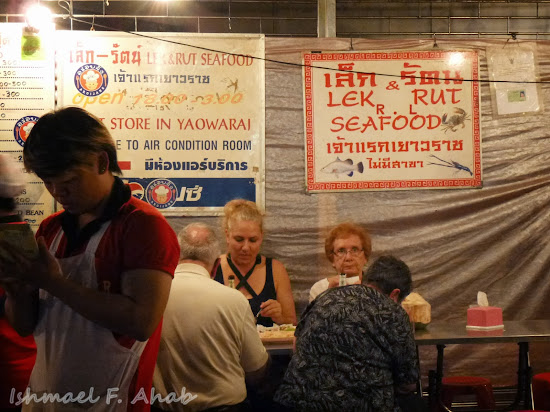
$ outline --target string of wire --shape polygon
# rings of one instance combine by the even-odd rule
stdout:
[[[129,34],[140,37],[206,51],[214,53],[218,53],[238,57],[244,57],[267,62],[277,64],[300,68],[308,67],[308,68],[332,71],[388,77],[403,79],[419,79],[424,80],[441,81],[491,83],[531,84],[549,84],[550,82],[537,80],[531,81],[498,80],[480,79],[452,78],[443,78],[432,76],[422,76],[369,72],[313,65],[308,65],[300,63],[289,62],[263,57],[245,55],[238,53],[229,52],[191,44],[165,38],[161,38],[136,32],[122,30],[99,24],[95,22],[91,22],[74,17],[67,8],[60,6],[70,13],[68,17],[74,21],[102,28],[111,31],[123,32]],[[349,53],[355,54],[356,52],[350,51]]]

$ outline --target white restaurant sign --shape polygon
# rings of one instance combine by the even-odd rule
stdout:
[[[102,119],[116,140],[119,164],[123,172],[123,179],[131,186],[133,195],[146,201],[170,216],[222,214],[225,203],[234,198],[244,198],[256,202],[263,210],[265,195],[264,149],[265,145],[264,38],[260,35],[207,35],[150,33],[140,36],[118,32],[58,32],[59,106],[76,105],[84,108]]]
[[[479,63],[476,51],[399,51],[384,52],[304,53],[304,88],[307,191],[312,192],[374,190],[465,188],[482,187],[479,103]]]

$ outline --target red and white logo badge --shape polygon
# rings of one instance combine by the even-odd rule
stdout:
[[[177,197],[177,189],[173,182],[169,180],[165,179],[156,179],[148,185],[146,191],[147,201],[152,205],[157,208],[162,209],[168,208],[173,205],[176,201]]]
[[[101,94],[106,90],[108,83],[108,74],[102,66],[95,64],[87,64],[80,67],[75,74],[75,86],[79,92],[86,96],[97,96]]]
[[[14,136],[16,141],[23,147],[33,127],[39,119],[37,116],[26,116],[18,120],[14,128]]]

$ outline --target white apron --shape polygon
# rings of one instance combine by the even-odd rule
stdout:
[[[147,342],[136,341],[130,349],[120,345],[113,336],[113,332],[85,318],[46,291],[39,289],[39,318],[34,333],[37,346],[37,358],[29,383],[32,401],[23,403],[23,411],[98,411],[105,412],[126,411],[128,401],[128,388],[138,365],[140,356]],[[110,222],[105,222],[97,233],[92,236],[83,254],[58,260],[64,276],[86,287],[97,290],[95,263],[95,252]],[[49,249],[52,254],[57,250],[62,236],[61,228]]]

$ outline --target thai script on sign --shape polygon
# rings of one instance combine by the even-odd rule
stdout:
[[[332,154],[355,153],[399,152],[440,151],[444,150],[449,151],[463,151],[463,140],[426,140],[424,141],[382,141],[376,142],[372,141],[362,142],[337,142],[327,143],[327,153]]]
[[[167,83],[186,84],[210,84],[210,75],[197,75],[175,74],[152,74],[130,73],[126,73],[124,70],[120,69],[120,73],[116,73],[113,77],[115,83],[123,83],[127,82],[136,83],[156,83],[163,84]]]
[[[420,167],[420,168],[424,167],[424,162],[415,160],[403,161],[399,161],[395,160],[393,161],[389,158],[380,158],[376,159],[370,158],[365,158],[368,162],[368,169],[376,169],[399,168],[415,168]]]
[[[199,186],[200,185],[196,185],[193,187],[181,187],[180,190],[180,194],[177,199],[177,201],[188,201],[195,202],[200,200],[202,195],[203,187]]]
[[[248,162],[245,161],[241,162],[236,161],[234,162],[223,159],[211,160],[205,157],[201,162],[193,161],[165,161],[161,158],[155,161],[154,159],[150,158],[145,160],[145,171],[154,170],[173,170],[180,171],[178,170],[204,171],[208,170],[213,171],[225,171],[230,170],[243,171],[248,170]]]

